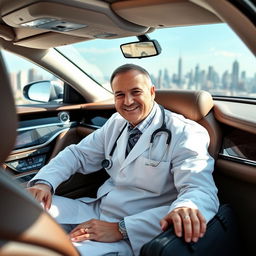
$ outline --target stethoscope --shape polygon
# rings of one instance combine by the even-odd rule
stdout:
[[[150,166],[154,167],[157,167],[163,159],[167,151],[167,149],[170,144],[172,135],[170,130],[166,127],[165,117],[164,108],[160,105],[161,112],[163,121],[161,127],[155,130],[152,134],[150,139],[149,154],[148,156],[149,162],[145,164]],[[151,160],[151,153],[154,141],[155,138],[158,133],[166,133],[167,135],[164,153],[162,155],[160,159],[160,161],[155,161]],[[111,168],[113,164],[112,159],[113,154],[116,148],[118,139],[119,139],[127,125],[127,123],[126,123],[119,134],[115,141],[111,150],[109,154],[109,158],[104,159],[101,164],[103,168],[107,169],[107,170]]]

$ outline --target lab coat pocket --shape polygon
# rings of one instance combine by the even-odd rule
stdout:
[[[165,190],[166,190],[167,185],[170,181],[170,171],[169,173],[170,166],[170,162],[166,162],[162,161],[160,162],[149,159],[142,156],[137,159],[134,170],[135,170],[135,185],[140,188],[142,189],[151,191],[155,193],[161,193]]]

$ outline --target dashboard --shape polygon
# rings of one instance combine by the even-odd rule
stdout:
[[[26,182],[32,178],[37,172],[41,168],[45,165],[52,151],[53,146],[54,146],[52,142],[62,133],[69,130],[71,127],[75,127],[78,124],[75,122],[71,122],[68,120],[65,122],[61,122],[57,116],[56,118],[47,118],[29,121],[20,121],[20,126],[17,131],[17,136],[15,145],[13,150],[7,159],[5,164],[9,172],[17,179],[21,182]]]

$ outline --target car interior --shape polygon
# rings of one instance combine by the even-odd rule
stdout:
[[[51,72],[64,82],[63,102],[54,104],[50,103],[15,106],[10,80],[4,59],[0,57],[0,74],[1,78],[0,93],[0,168],[1,216],[0,229],[0,256],[33,255],[80,255],[63,230],[24,189],[28,181],[55,156],[68,145],[76,143],[103,125],[110,116],[116,112],[112,93],[91,80],[78,68],[53,48],[86,41],[122,38],[136,35],[140,42],[146,39],[141,35],[149,35],[153,31],[173,27],[221,23],[227,23],[255,56],[256,50],[256,7],[254,1],[218,0],[80,0],[47,0],[0,1],[0,48],[23,57]],[[256,99],[214,96],[204,90],[167,90],[161,89],[156,91],[156,101],[168,109],[197,122],[206,128],[210,137],[209,153],[215,160],[214,177],[218,190],[218,194],[221,204],[229,204],[234,213],[239,232],[239,241],[242,255],[256,255],[254,243],[256,224],[256,206],[254,198],[256,194]],[[55,194],[73,198],[85,196],[95,197],[98,187],[109,177],[105,170],[101,169],[89,175],[76,174],[58,187]],[[29,95],[28,88],[24,90],[24,95]]]

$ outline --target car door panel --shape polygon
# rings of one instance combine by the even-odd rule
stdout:
[[[256,134],[256,103],[252,101],[243,102],[217,101],[214,108],[215,117],[220,122],[223,133],[222,149],[221,150],[215,166],[214,176],[219,192],[218,194],[221,202],[230,204],[234,210],[237,217],[237,219],[241,236],[241,243],[244,250],[244,255],[255,255],[256,251],[255,247],[251,246],[254,242],[254,234],[256,227],[256,221],[254,216],[256,215],[256,207],[254,198],[256,197]]]
[[[251,100],[229,101],[221,101],[217,100],[219,101],[215,101],[214,111],[216,119],[221,122],[230,126],[250,132],[256,134],[256,106],[255,101]]]
[[[256,178],[255,180],[256,167],[241,164],[227,160],[217,160],[216,165],[214,176],[216,184],[219,190],[218,195],[222,203],[226,202],[230,204],[234,211],[236,216],[241,239],[241,244],[244,251],[243,255],[256,255],[256,250],[254,246],[252,246],[254,242],[256,223],[255,217],[256,211],[255,199],[256,193]]]
[[[100,104],[93,104],[59,105],[38,105],[17,107],[17,111],[19,118],[19,127],[17,131],[18,138],[16,141],[16,145],[4,164],[4,169],[25,186],[27,181],[31,179],[38,171],[63,149],[67,146],[78,142],[96,129],[100,128],[115,111],[113,104]],[[73,198],[85,195],[91,196],[94,195],[98,187],[107,177],[106,173],[103,170],[97,174],[89,175],[85,178],[80,175],[76,175],[62,185],[57,191],[58,194],[68,196]],[[67,122],[60,122],[59,115],[64,112],[68,113],[71,119]]]

